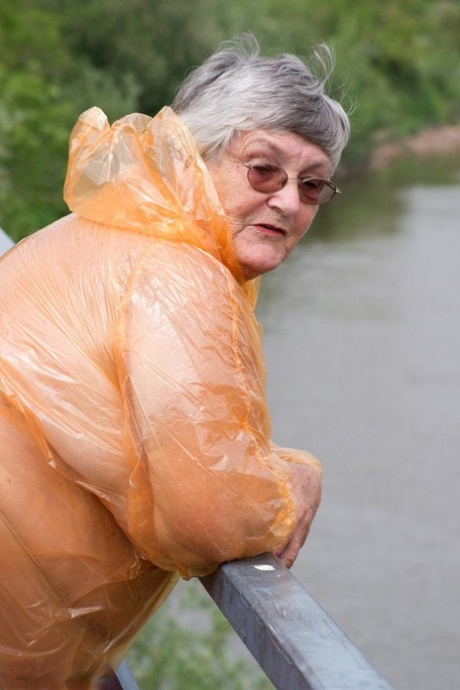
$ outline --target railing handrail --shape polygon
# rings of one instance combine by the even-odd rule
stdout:
[[[273,554],[264,554],[253,558],[224,564],[212,575],[201,579],[203,585],[273,684],[279,690],[392,690],[392,688],[330,617],[314,600],[287,568]]]

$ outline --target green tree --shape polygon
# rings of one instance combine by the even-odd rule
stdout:
[[[377,139],[384,137],[391,139],[413,133],[425,126],[456,122],[460,116],[460,4],[454,0],[435,1],[431,0],[389,0],[382,2],[375,0],[331,0],[326,4],[319,5],[312,0],[286,0],[281,4],[271,0],[266,0],[265,10],[269,16],[276,19],[278,37],[269,37],[277,45],[289,43],[293,51],[302,54],[309,45],[326,40],[336,51],[338,64],[332,87],[338,89],[343,85],[356,106],[352,117],[353,136],[345,159],[364,158]]]
[[[51,12],[60,14],[62,26],[73,55],[83,55],[94,68],[99,69],[116,81],[122,76],[134,79],[139,88],[138,105],[143,112],[153,115],[166,103],[172,102],[177,85],[191,66],[198,64],[214,49],[219,41],[227,37],[216,19],[225,5],[224,1],[196,0],[192,3],[187,0],[133,0],[129,3],[119,0],[93,0],[89,3],[76,4],[71,0],[40,0],[40,4]]]
[[[75,60],[66,43],[58,16],[42,10],[26,0],[6,0],[0,6],[0,132],[0,223],[16,240],[63,215],[67,210],[62,199],[62,190],[65,174],[69,134],[79,114],[103,97],[107,113],[131,111],[136,104],[137,86],[126,78],[117,82],[96,69],[85,59]]]

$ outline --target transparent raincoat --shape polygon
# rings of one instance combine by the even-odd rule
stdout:
[[[271,443],[259,327],[254,316],[256,284],[244,281],[233,251],[228,224],[192,138],[168,107],[153,118],[132,114],[110,126],[101,110],[94,108],[81,115],[72,135],[64,197],[72,213],[17,245],[0,261],[0,688],[80,688],[119,660],[133,636],[173,587],[177,579],[210,573],[222,562],[280,548],[294,527],[295,514],[290,471],[291,462],[317,464],[307,453],[277,448]]]

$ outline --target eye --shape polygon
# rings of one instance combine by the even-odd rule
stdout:
[[[280,169],[276,166],[269,164],[264,164],[254,164],[250,166],[257,174],[262,177],[266,176],[270,176],[278,174]]]
[[[317,178],[306,178],[308,179],[299,180],[299,183],[305,192],[320,193],[323,188],[325,184],[324,180]]]

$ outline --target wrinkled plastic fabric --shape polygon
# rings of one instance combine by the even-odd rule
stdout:
[[[116,665],[136,632],[174,586],[178,575],[187,578],[212,572],[219,563],[279,548],[293,529],[295,512],[289,468],[291,462],[316,463],[308,454],[280,449],[271,444],[259,326],[254,317],[255,285],[244,282],[234,254],[228,225],[210,179],[189,134],[168,107],[153,119],[140,115],[127,116],[110,127],[103,113],[95,108],[83,114],[72,133],[65,197],[72,213],[20,243],[1,259],[0,271],[0,688],[83,688],[110,665]]]

